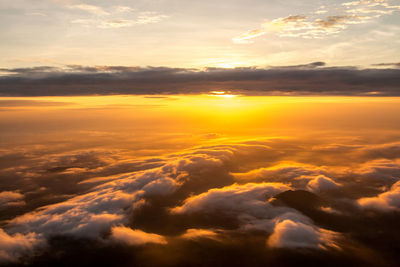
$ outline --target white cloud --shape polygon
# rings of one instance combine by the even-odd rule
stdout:
[[[73,5],[67,5],[68,8],[73,9],[85,11],[98,16],[106,16],[110,14],[111,13],[107,12],[102,8],[98,6],[86,4],[75,4]]]
[[[400,209],[400,181],[393,184],[393,186],[386,192],[382,193],[375,197],[370,197],[362,198],[358,200],[358,204],[363,208],[367,209],[371,209],[381,211],[395,211],[395,210],[399,211]]]
[[[134,18],[116,18],[104,20],[105,19],[75,19],[70,22],[76,24],[81,24],[85,26],[91,27],[95,27],[105,29],[119,28],[136,26],[137,25],[143,25],[157,23],[163,20],[168,18],[168,16],[154,12],[141,12]]]
[[[241,44],[246,44],[254,42],[251,39],[261,36],[265,34],[265,31],[259,30],[251,30],[232,39],[234,43]]]
[[[256,38],[262,35],[270,33],[275,34],[281,37],[321,38],[331,35],[335,35],[348,28],[349,25],[365,23],[378,18],[384,15],[388,15],[393,14],[396,10],[400,10],[400,6],[392,5],[386,0],[375,1],[363,0],[343,3],[339,6],[333,6],[329,9],[324,5],[312,13],[305,15],[293,15],[282,17],[267,21],[262,24],[260,29],[251,30],[232,39],[234,43],[252,43],[252,39]]]
[[[281,221],[277,221],[272,235],[268,238],[267,243],[270,247],[285,248],[306,248],[321,249],[334,248],[338,247],[335,240],[338,236],[338,234],[334,232],[319,228],[318,227],[300,222],[297,222],[287,219]]]
[[[135,10],[134,9],[128,6],[115,6],[114,9],[116,12],[121,13],[131,12]]]
[[[330,178],[323,175],[320,175],[310,180],[307,185],[307,189],[315,193],[326,191],[337,190],[341,185],[338,183],[337,183]]]
[[[78,196],[72,198],[63,202],[47,206],[33,212],[25,214],[14,219],[9,223],[9,227],[16,231],[25,233],[33,231],[49,236],[56,234],[67,234],[94,238],[98,238],[102,232],[109,230],[111,226],[125,222],[129,213],[133,211],[135,205],[141,202],[144,197],[156,195],[164,195],[173,193],[179,185],[176,181],[169,177],[170,173],[164,172],[158,168],[154,170],[146,171],[123,175],[111,181],[96,187],[91,192]]]
[[[131,216],[137,209],[145,204],[148,197],[172,195],[184,182],[192,182],[187,178],[188,172],[200,172],[205,169],[221,167],[222,162],[217,158],[203,154],[188,154],[171,158],[160,167],[156,167],[152,169],[114,176],[109,180],[93,188],[90,192],[76,196],[62,202],[42,207],[32,212],[27,213],[10,220],[6,226],[7,231],[11,233],[17,233],[15,242],[23,241],[22,236],[40,236],[44,241],[55,235],[66,235],[96,239],[104,242],[103,235],[111,231],[113,239],[132,244],[149,243],[164,243],[164,239],[157,235],[145,233],[139,230],[131,230],[120,225],[128,223]],[[21,198],[19,194],[7,192],[4,196],[16,198]],[[31,243],[33,247],[37,243]],[[99,158],[95,157],[97,162]]]
[[[211,189],[204,193],[186,199],[183,205],[171,209],[171,212],[175,214],[179,214],[201,212],[212,212],[219,211],[233,214],[248,213],[255,215],[263,215],[268,207],[267,199],[279,193],[290,189],[289,186],[279,183],[249,183],[244,185],[240,185],[236,184],[218,189]]]
[[[168,16],[163,14],[160,14],[156,12],[141,12],[137,18],[136,21],[137,24],[147,24],[156,23],[168,18]]]

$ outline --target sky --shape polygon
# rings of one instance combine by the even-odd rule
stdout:
[[[400,266],[400,115],[400,0],[319,0],[315,1],[237,0],[216,1],[162,0],[111,1],[73,0],[0,0],[0,265],[9,267],[44,266],[139,266],[147,267],[248,266],[351,266],[384,267]]]
[[[0,0],[0,37],[3,41],[0,45],[0,66],[4,68],[15,68],[39,66],[49,66],[64,67],[68,65],[97,66],[158,66],[189,68],[219,67],[226,68],[255,66],[259,67],[297,65],[313,62],[325,62],[329,66],[353,66],[368,68],[375,64],[388,64],[383,67],[390,67],[399,62],[400,28],[400,0],[390,0],[338,1],[334,0],[298,1],[252,0],[248,1],[230,0],[221,2],[215,1],[188,1],[182,0],[132,1],[18,0],[12,1]]]

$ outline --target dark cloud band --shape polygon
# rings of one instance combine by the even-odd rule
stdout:
[[[212,68],[202,69],[192,69],[157,67],[151,67],[143,68],[139,67],[105,66],[88,67],[73,65],[65,68],[45,67],[10,69],[0,69],[0,71],[7,74],[0,77],[0,96],[59,96],[82,95],[111,95],[124,94],[141,95],[164,94],[194,94],[205,93],[215,90],[222,90],[247,95],[334,95],[357,96],[400,96],[400,69],[392,68],[380,68],[360,69],[353,67],[325,67],[324,62],[314,62],[314,63],[292,66],[274,67],[261,69],[253,67],[229,69]]]

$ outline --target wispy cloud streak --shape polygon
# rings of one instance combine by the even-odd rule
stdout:
[[[396,11],[400,10],[400,5],[393,5],[387,0],[364,0],[360,1],[346,2],[338,6],[329,7],[324,6],[309,14],[305,15],[299,14],[282,17],[267,21],[262,24],[260,29],[252,30],[233,38],[233,42],[241,44],[251,43],[253,39],[266,34],[275,34],[281,37],[319,38],[325,37],[338,34],[349,27],[350,25],[367,23],[384,15],[391,15]]]

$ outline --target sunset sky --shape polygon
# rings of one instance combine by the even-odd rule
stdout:
[[[213,67],[270,66],[295,65],[318,61],[326,62],[330,66],[357,66],[366,68],[374,64],[399,62],[398,48],[400,44],[400,2],[396,0],[372,0],[350,1],[325,0],[311,1],[296,1],[252,0],[248,1],[230,0],[221,2],[215,1],[158,0],[154,1],[140,0],[136,1],[20,0],[0,0],[1,39],[7,41],[0,44],[0,66],[10,68],[44,65],[56,66],[75,65],[92,66],[96,65],[161,66],[191,68]]]
[[[0,0],[0,265],[10,267],[25,266],[140,266],[144,267],[251,266],[325,266],[400,267],[400,0],[321,1],[229,0],[224,1],[160,0],[115,1],[67,0]]]

